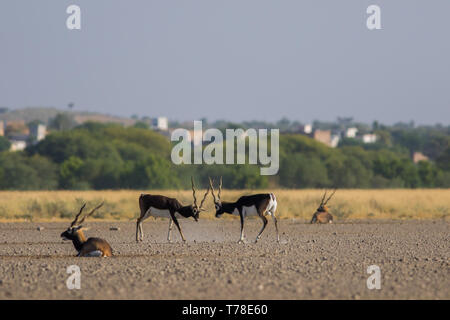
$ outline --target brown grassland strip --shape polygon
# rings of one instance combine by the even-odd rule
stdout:
[[[104,207],[93,215],[92,220],[118,220],[127,221],[134,220],[139,214],[138,198],[141,193],[161,194],[179,199],[183,204],[192,204],[192,192],[188,190],[154,190],[150,191],[130,190],[109,191],[0,191],[0,222],[19,221],[61,221],[70,220],[82,204],[86,202],[91,207],[102,201],[106,201]],[[335,221],[340,221],[356,219],[392,219],[396,220],[415,219],[448,219],[450,215],[450,189],[417,189],[349,190],[338,190],[330,203],[330,211],[335,217]],[[282,219],[290,218],[308,220],[316,209],[323,194],[323,190],[289,190],[277,189],[269,191],[276,195],[278,203],[277,215]],[[236,201],[240,196],[255,193],[269,192],[267,190],[224,190],[222,198],[226,201]],[[205,206],[207,210],[200,218],[214,218],[212,198],[208,198]]]

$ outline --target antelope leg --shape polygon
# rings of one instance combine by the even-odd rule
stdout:
[[[260,239],[261,235],[266,227],[267,223],[268,223],[267,218],[263,215],[261,215],[261,219],[263,220],[263,226],[261,230],[256,238],[255,243]]]
[[[139,227],[140,227],[140,240],[143,241],[144,237],[143,227],[142,224],[142,220]]]
[[[183,234],[180,226],[176,218],[176,217],[173,216],[172,219],[178,229],[180,234],[183,241],[184,242],[186,242],[185,238]]]
[[[169,224],[168,235],[168,239],[167,237],[169,244],[171,241],[171,231],[173,226],[173,222],[172,218],[169,218]]]
[[[244,239],[244,217],[242,213],[240,215],[241,229],[240,238],[238,242],[239,243],[243,243]]]
[[[137,219],[136,228],[136,242],[139,242],[140,240],[140,233],[141,219],[139,218]]]
[[[278,229],[277,218],[276,218],[274,213],[271,214],[271,215],[275,225],[277,237],[277,242],[280,242],[279,232]]]

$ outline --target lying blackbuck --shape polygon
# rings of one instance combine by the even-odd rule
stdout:
[[[236,202],[226,202],[221,200],[222,178],[220,178],[219,187],[217,199],[214,192],[213,181],[209,180],[216,211],[216,218],[220,217],[225,213],[235,215],[239,215],[241,224],[241,233],[238,243],[242,243],[244,240],[244,219],[249,216],[259,216],[263,222],[262,228],[256,238],[255,243],[259,240],[268,222],[266,215],[270,215],[275,223],[277,237],[277,241],[280,242],[277,221],[275,214],[277,207],[277,201],[275,195],[272,193],[258,194],[240,197]]]
[[[91,237],[86,240],[83,230],[87,230],[87,228],[83,228],[82,224],[86,218],[92,215],[92,214],[103,206],[103,202],[86,215],[78,222],[79,217],[85,208],[86,204],[83,205],[68,229],[60,235],[65,240],[71,240],[75,248],[78,252],[78,257],[108,257],[112,256],[112,249],[108,242],[103,239],[99,238],[95,238]]]
[[[333,216],[328,212],[329,208],[327,205],[328,202],[332,197],[336,191],[336,189],[334,189],[334,190],[329,197],[325,200],[325,198],[327,193],[326,189],[320,204],[317,210],[313,215],[312,219],[310,223],[319,223],[324,224],[333,222]]]
[[[181,217],[186,218],[193,217],[197,222],[201,211],[205,211],[203,205],[209,192],[209,186],[199,207],[197,201],[193,178],[191,177],[194,204],[183,206],[176,198],[169,198],[165,196],[159,195],[141,194],[139,200],[140,212],[141,210],[140,216],[137,220],[136,233],[136,242],[143,241],[143,235],[142,222],[150,216],[157,217],[169,218],[168,242],[171,242],[171,231],[174,222],[176,225],[183,241],[186,241],[178,221],[177,218]]]

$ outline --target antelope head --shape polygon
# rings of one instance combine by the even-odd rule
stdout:
[[[197,202],[196,193],[193,177],[191,177],[191,182],[193,194],[193,201],[194,201],[191,207],[192,207],[192,215],[196,222],[197,221],[198,223],[199,214],[200,212],[205,211],[207,210],[203,208],[204,203],[210,190],[209,186],[200,204],[200,206],[198,206]]]
[[[79,212],[75,217],[75,218],[71,223],[68,229],[61,234],[61,237],[65,240],[70,240],[74,241],[78,240],[83,241],[85,240],[84,234],[83,234],[82,230],[87,230],[87,228],[83,228],[82,224],[85,220],[86,218],[90,216],[96,211],[102,207],[104,203],[101,203],[100,205],[96,207],[82,218],[81,221],[78,221],[79,218],[86,206],[86,204],[85,204],[81,207]]]

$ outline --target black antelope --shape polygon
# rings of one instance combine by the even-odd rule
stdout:
[[[218,194],[216,199],[214,192],[213,182],[209,179],[211,189],[214,201],[216,212],[216,217],[219,218],[222,214],[226,213],[234,215],[239,215],[241,224],[241,233],[238,243],[242,243],[244,240],[244,219],[249,216],[259,216],[263,222],[262,228],[256,238],[255,243],[259,240],[268,222],[266,215],[270,215],[272,218],[275,224],[277,236],[277,241],[280,242],[277,221],[275,214],[277,207],[277,201],[275,195],[272,193],[250,195],[241,197],[235,202],[229,202],[221,201],[222,178],[220,178]]]
[[[140,216],[137,220],[136,233],[136,242],[143,241],[143,236],[142,222],[150,216],[169,218],[168,242],[171,242],[171,231],[174,222],[178,229],[182,239],[184,242],[186,241],[177,219],[181,217],[186,218],[193,217],[197,222],[201,211],[205,211],[203,205],[209,192],[209,186],[199,207],[197,201],[193,178],[191,177],[194,204],[183,206],[176,198],[170,198],[160,195],[141,194],[139,200],[140,212],[141,210]]]
[[[99,238],[88,238],[87,240],[82,230],[87,230],[87,228],[83,228],[82,224],[87,217],[91,216],[94,212],[102,207],[104,203],[102,203],[82,218],[82,220],[78,222],[78,219],[86,206],[86,204],[83,205],[68,229],[60,235],[65,240],[71,240],[75,248],[78,252],[78,257],[108,257],[112,256],[112,249],[108,242],[103,239]]]
[[[329,209],[327,205],[326,205],[328,202],[332,197],[336,191],[336,188],[332,193],[327,199],[328,200],[324,201],[327,193],[326,189],[320,204],[317,210],[313,215],[312,219],[310,223],[319,223],[324,224],[333,222],[333,217],[328,211]]]

